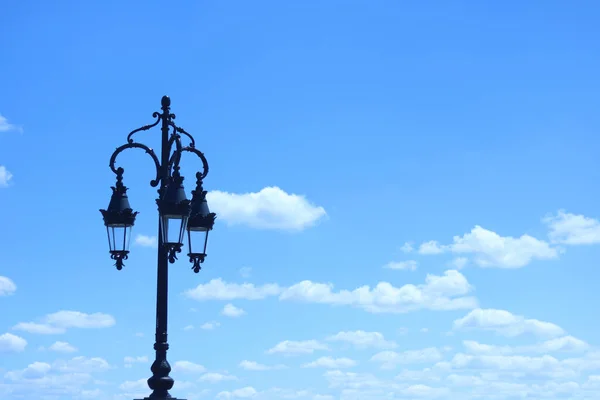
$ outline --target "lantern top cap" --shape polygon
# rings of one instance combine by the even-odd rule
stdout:
[[[99,211],[102,213],[104,220],[106,226],[134,226],[135,218],[138,213],[133,211],[129,203],[127,193],[127,187],[124,186],[122,182],[122,168],[117,177],[117,182],[115,186],[111,187],[112,193],[108,208],[106,210],[102,209]]]

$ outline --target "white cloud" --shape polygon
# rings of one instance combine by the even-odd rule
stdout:
[[[312,400],[335,400],[334,396],[328,395],[315,394],[312,398]]]
[[[22,322],[14,326],[13,329],[23,331],[34,334],[61,334],[66,332],[66,329],[58,327],[51,326],[46,324],[30,322]]]
[[[355,390],[360,389],[379,389],[386,388],[387,384],[370,373],[365,373],[345,372],[338,370],[328,370],[323,375],[328,382],[331,388],[351,389]],[[361,397],[357,397],[357,399]]]
[[[135,238],[135,244],[144,247],[156,247],[157,245],[157,238],[154,236],[149,236],[138,234]]]
[[[0,188],[4,188],[8,187],[13,177],[13,175],[5,166],[1,165],[0,166]]]
[[[395,348],[398,346],[395,342],[386,340],[381,332],[368,332],[359,330],[357,331],[343,331],[328,337],[327,340],[332,341],[346,342],[360,348]]]
[[[427,242],[423,243],[419,246],[418,253],[425,255],[429,255],[438,254],[444,252],[444,248],[440,246],[438,242],[432,240]]]
[[[463,269],[468,263],[468,259],[465,257],[455,257],[450,263],[450,265],[458,270]]]
[[[110,367],[109,363],[104,359],[99,357],[92,357],[90,358],[82,356],[78,356],[68,360],[58,360],[53,363],[52,368],[58,371],[76,373],[90,373],[108,370]]]
[[[135,381],[126,381],[122,383],[119,387],[121,390],[129,392],[136,391],[134,392],[150,390],[148,388],[147,379],[143,378]]]
[[[225,381],[232,381],[237,380],[237,377],[231,375],[216,373],[204,373],[199,379],[199,381],[204,382],[213,383],[217,383]]]
[[[430,368],[425,368],[421,370],[409,370],[405,369],[400,372],[394,379],[400,381],[420,381],[424,382],[431,381],[438,381],[441,379],[438,373]]]
[[[258,363],[254,361],[253,361],[244,360],[240,362],[238,366],[243,369],[251,371],[259,371],[276,370],[285,369],[286,367],[285,366],[281,364],[273,365],[267,365]]]
[[[423,309],[438,310],[450,310],[476,308],[477,304],[476,298],[464,296],[472,291],[472,287],[461,273],[455,270],[444,271],[444,276],[427,275],[425,284],[419,285],[407,284],[398,288],[386,282],[381,282],[372,289],[368,286],[363,286],[351,291],[345,290],[334,292],[332,284],[317,283],[309,281],[303,281],[284,290],[280,296],[280,300],[291,300],[334,305],[346,305],[359,307],[374,313],[401,313]]]
[[[248,386],[243,388],[242,388],[231,391],[223,391],[217,394],[217,398],[219,399],[246,398],[250,398],[254,397],[258,394],[257,390],[252,387]]]
[[[326,216],[325,208],[309,203],[304,196],[289,194],[277,187],[266,187],[258,192],[253,193],[237,194],[218,191],[212,191],[207,194],[207,201],[219,216],[219,219],[224,221],[230,225],[246,225],[253,228],[296,231],[305,229],[314,225],[317,221]]]
[[[175,362],[173,366],[173,370],[177,372],[193,374],[205,372],[206,370],[207,369],[203,366],[189,361],[182,360],[184,361],[179,361]]]
[[[47,315],[42,319],[42,323],[30,322],[19,323],[12,328],[36,334],[60,334],[65,332],[70,328],[81,328],[85,329],[98,328],[105,328],[113,326],[116,320],[110,314],[98,313],[88,314],[76,311],[68,311],[64,310],[55,313]]]
[[[56,342],[52,344],[49,348],[49,350],[57,352],[65,353],[69,353],[76,352],[77,348],[66,342],[62,341],[56,341]]]
[[[395,262],[390,262],[385,265],[384,268],[389,269],[400,270],[404,270],[415,271],[417,268],[417,262],[414,260],[409,260],[405,261]]]
[[[329,350],[328,346],[315,340],[297,341],[293,341],[287,340],[279,343],[275,346],[267,351],[268,354],[275,354],[277,353],[286,355],[307,354],[311,354],[315,351],[322,350]]]
[[[226,304],[221,312],[221,314],[225,316],[234,318],[239,317],[245,314],[245,312],[243,309],[236,307],[232,304]]]
[[[245,266],[247,267],[244,267],[240,268],[240,275],[244,278],[249,278],[251,274],[253,268]]]
[[[312,362],[306,363],[301,366],[304,368],[320,368],[335,369],[348,368],[353,367],[357,365],[356,361],[349,358],[335,358],[327,356],[328,357],[321,357],[316,360]]]
[[[22,132],[22,128],[19,126],[12,124],[9,123],[6,117],[0,115],[0,132],[17,131]]]
[[[519,355],[473,355],[458,353],[452,359],[449,363],[453,369],[482,370],[487,370],[501,372],[516,372],[523,373],[532,372],[546,374],[559,370],[561,367],[561,362],[552,356],[546,355],[538,357],[531,357]]]
[[[319,283],[305,280],[286,288],[275,284],[266,284],[258,287],[250,283],[238,284],[225,282],[221,279],[214,279],[206,284],[201,284],[184,292],[187,297],[197,300],[232,300],[239,299],[256,300],[278,295],[280,301],[297,301],[335,305],[345,305],[359,307],[369,312],[376,313],[401,313],[423,309],[436,310],[446,310],[469,309],[477,307],[477,300],[471,296],[467,296],[473,289],[464,276],[456,270],[448,270],[441,276],[427,274],[425,283],[420,285],[407,284],[398,288],[387,282],[380,282],[375,287],[363,286],[353,290],[342,290],[338,292],[333,292],[333,285],[328,283]]]
[[[14,282],[10,279],[4,276],[0,276],[0,296],[8,296],[14,294],[16,290],[16,286]],[[0,176],[0,180],[1,182],[1,178]]]
[[[405,242],[400,248],[401,251],[406,254],[410,253],[414,250],[412,242]]]
[[[557,258],[558,250],[550,246],[547,242],[535,238],[529,235],[523,235],[517,238],[508,236],[503,237],[492,231],[483,228],[476,225],[470,232],[462,236],[455,236],[451,245],[440,245],[435,241],[423,243],[418,251],[422,254],[437,254],[448,251],[458,254],[473,254],[475,264],[482,267],[519,268],[528,264],[533,260],[538,259],[543,260]]]
[[[479,354],[498,354],[503,355],[529,353],[540,353],[545,354],[559,352],[584,352],[590,349],[590,345],[583,341],[572,336],[562,336],[564,337],[555,338],[531,345],[513,346],[502,346],[483,344],[470,340],[463,341],[463,345],[468,353]]]
[[[183,330],[186,331],[190,331],[194,329],[194,326],[192,325],[188,325],[184,327]]]
[[[149,361],[147,356],[127,356],[125,357],[124,358],[124,364],[125,368],[130,368],[136,363],[148,363]]]
[[[27,341],[20,337],[9,333],[5,333],[0,336],[0,353],[9,352],[22,352],[27,345]]]
[[[586,217],[582,215],[567,213],[563,210],[559,210],[556,215],[550,215],[545,217],[543,221],[548,227],[549,231],[548,236],[553,243],[557,243],[571,245],[578,245],[595,244],[600,243],[600,222],[595,219]]]
[[[210,321],[203,324],[202,324],[200,328],[204,330],[212,330],[220,326],[220,323],[217,321]]]
[[[83,399],[94,398],[100,394],[99,389],[87,390],[84,386],[94,382],[90,373],[103,372],[109,367],[105,360],[97,359],[76,358],[72,360],[59,360],[51,364],[44,362],[33,362],[23,369],[7,371],[4,375],[4,380],[0,385],[0,398],[13,398],[15,395],[20,398],[55,399]]]
[[[268,284],[260,286],[256,286],[250,283],[238,284],[225,282],[220,278],[213,279],[207,283],[198,285],[196,288],[185,291],[183,294],[190,298],[201,301],[204,300],[234,300],[238,299],[255,300],[263,299],[267,297],[278,295],[282,289],[276,284]]]
[[[564,330],[555,324],[534,319],[526,319],[525,317],[516,315],[504,310],[490,309],[474,309],[465,316],[454,321],[454,329],[476,329],[493,331],[505,336],[513,337],[528,333],[540,336],[559,336],[564,334]]]
[[[390,369],[394,368],[399,364],[431,363],[439,361],[444,357],[438,348],[430,347],[418,350],[410,350],[402,352],[388,351],[383,351],[376,354],[371,358],[371,361],[380,363],[382,369]]]
[[[41,362],[34,362],[30,364],[23,370],[17,370],[9,371],[4,376],[10,380],[15,381],[19,380],[23,378],[28,379],[34,379],[42,377],[53,368],[50,364]]]

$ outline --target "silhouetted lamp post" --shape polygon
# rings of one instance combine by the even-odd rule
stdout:
[[[154,123],[137,129],[129,133],[126,144],[117,148],[111,157],[109,166],[116,175],[116,183],[112,190],[112,194],[108,208],[101,211],[107,231],[110,255],[119,271],[124,267],[123,261],[128,259],[132,228],[138,213],[133,211],[128,200],[127,189],[123,184],[123,167],[115,168],[116,157],[124,150],[134,148],[142,149],[151,156],[156,168],[156,178],[149,183],[153,187],[159,186],[157,203],[159,216],[158,237],[158,261],[156,323],[155,344],[156,358],[151,367],[153,375],[148,381],[148,385],[153,391],[146,399],[175,399],[170,396],[169,391],[175,382],[169,375],[171,368],[165,356],[169,347],[167,340],[168,302],[168,264],[175,262],[182,246],[187,230],[189,257],[194,272],[198,273],[206,256],[206,250],[209,231],[213,228],[216,214],[210,212],[203,187],[203,181],[209,170],[207,161],[203,153],[196,149],[194,138],[183,129],[174,124],[175,115],[170,113],[170,100],[168,96],[163,96],[161,103],[162,112],[153,112]],[[180,162],[183,152],[189,152],[198,156],[202,163],[202,171],[196,173],[196,187],[192,194],[191,201],[187,199],[183,184],[184,179],[180,174]],[[145,145],[134,141],[132,137],[137,132],[147,130],[157,125],[161,123],[162,136],[160,161],[152,149]],[[184,135],[189,142],[185,147],[181,139]]]

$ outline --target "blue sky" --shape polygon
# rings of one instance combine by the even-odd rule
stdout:
[[[121,155],[132,206],[139,211],[130,258],[121,272],[111,266],[99,209],[107,206],[114,177],[107,165],[110,155],[132,129],[151,122],[162,95],[169,94],[178,123],[194,135],[212,168],[205,182],[211,208],[219,214],[202,272],[194,275],[185,257],[170,267],[170,345],[174,396],[190,399],[323,400],[418,399],[596,399],[600,397],[600,356],[597,315],[600,248],[599,60],[599,5],[592,1],[310,1],[48,2],[27,0],[4,4],[0,13],[1,84],[0,107],[0,217],[3,255],[0,271],[0,399],[131,399],[150,394],[145,384],[153,354],[157,219],[151,160],[140,151]],[[182,168],[189,191],[200,163],[189,157]],[[160,130],[138,134],[137,140],[157,148]]]

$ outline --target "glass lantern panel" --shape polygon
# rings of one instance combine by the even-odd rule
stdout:
[[[107,231],[109,246],[110,251],[128,251],[130,245],[132,230],[132,226],[123,225],[113,225],[107,226]]]
[[[206,254],[206,249],[209,230],[188,230],[188,241],[189,253],[200,254]]]
[[[188,217],[184,217],[171,215],[167,215],[162,217],[161,218],[161,226],[163,238],[163,243],[168,244],[183,244],[184,234],[186,229]]]

